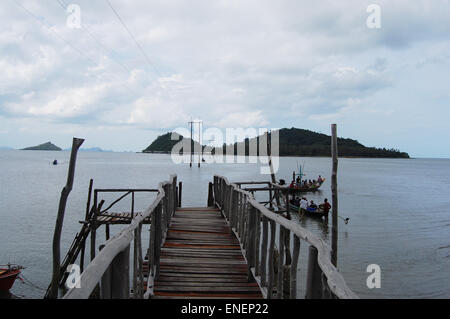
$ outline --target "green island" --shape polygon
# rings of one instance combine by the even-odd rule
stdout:
[[[328,135],[298,128],[284,128],[279,130],[279,156],[331,157],[331,137]],[[341,157],[383,158],[410,158],[408,153],[395,149],[391,149],[371,147],[367,147],[363,145],[356,140],[348,138],[338,138],[338,152]],[[178,140],[172,140],[172,131],[156,138],[147,148],[142,151],[145,153],[170,153],[172,149],[182,138],[180,135]],[[245,155],[249,155],[249,142],[259,141],[260,136],[252,139],[247,138],[243,141],[234,144],[234,150],[236,155],[238,147],[245,143]],[[224,144],[223,148],[214,148],[211,154],[219,153],[221,149],[224,154],[227,146]],[[259,148],[256,153],[259,154]],[[207,146],[203,145],[203,149]],[[192,145],[195,142],[191,141]]]

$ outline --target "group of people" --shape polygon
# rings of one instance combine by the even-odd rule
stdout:
[[[290,188],[301,187],[307,187],[320,186],[324,180],[323,179],[321,176],[320,174],[317,180],[301,180],[300,176],[297,177],[296,180],[292,180],[289,186]]]
[[[319,205],[317,205],[312,199],[308,204],[308,200],[304,197],[300,198],[298,197],[294,197],[296,198],[291,199],[291,204],[295,205],[295,206],[299,207],[299,211],[305,210],[309,209],[314,211],[318,208],[319,208],[324,211],[322,212],[328,213],[331,208],[331,206],[327,198],[325,198],[323,203]]]

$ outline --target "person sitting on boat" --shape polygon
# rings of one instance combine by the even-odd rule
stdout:
[[[309,207],[314,210],[317,209],[317,205],[315,204],[313,200],[311,200],[310,203]]]
[[[331,208],[331,205],[329,203],[327,198],[325,198],[324,201],[324,203],[320,204],[319,207],[320,208],[325,212],[323,213],[328,213]]]
[[[290,183],[289,188],[294,188],[295,184],[295,181],[294,180]]]

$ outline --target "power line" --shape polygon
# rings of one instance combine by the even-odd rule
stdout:
[[[87,33],[97,44],[100,47],[106,52],[116,52],[112,49],[110,49],[104,46],[92,33],[89,29],[87,25],[85,27],[85,23],[82,23],[81,26]],[[111,59],[120,66],[128,73],[132,72],[126,65],[110,56]],[[62,0],[56,0],[65,11],[67,11],[68,5]]]
[[[81,50],[76,47],[62,37],[55,31],[49,26],[45,23],[36,15],[28,9],[22,5],[16,0],[11,0],[15,2],[17,6],[18,6],[31,16],[43,26],[45,27],[52,32],[55,36],[66,44],[79,54],[81,56],[88,60],[95,65],[97,62],[95,61],[87,55]],[[121,83],[124,87],[126,87],[129,91],[135,95],[139,95],[137,93],[125,84]],[[58,1],[63,7],[64,9],[64,5],[58,0]]]
[[[55,34],[55,36],[65,43],[69,46],[79,54],[90,61],[95,64],[95,61],[85,54],[80,50],[74,46],[69,42],[62,37],[55,31],[50,27],[43,22],[42,23],[41,19],[32,12],[23,6],[16,0],[11,0],[13,1],[21,8],[31,16],[42,25]]]
[[[163,77],[162,76],[156,67],[152,62],[146,53],[133,34],[124,22],[120,15],[118,13],[114,8],[109,0],[106,0],[106,1],[111,9],[114,13],[117,18],[130,36],[144,57],[147,62],[154,70],[158,75],[159,77]]]

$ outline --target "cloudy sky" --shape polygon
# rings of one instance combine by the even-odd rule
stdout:
[[[86,138],[85,146],[124,151],[141,151],[158,135],[178,127],[186,127],[191,118],[202,118],[205,128],[265,127],[269,128],[298,127],[330,134],[330,123],[337,123],[339,136],[353,138],[368,146],[397,148],[415,157],[450,157],[450,4],[447,0],[332,1],[216,0],[212,1],[180,0],[2,0],[0,7],[0,146],[19,148],[50,141],[64,148],[69,147],[73,136]],[[381,7],[381,28],[369,28],[366,22],[371,13],[366,10],[373,2]],[[76,15],[65,10],[71,3],[80,7],[81,27],[76,29]]]

